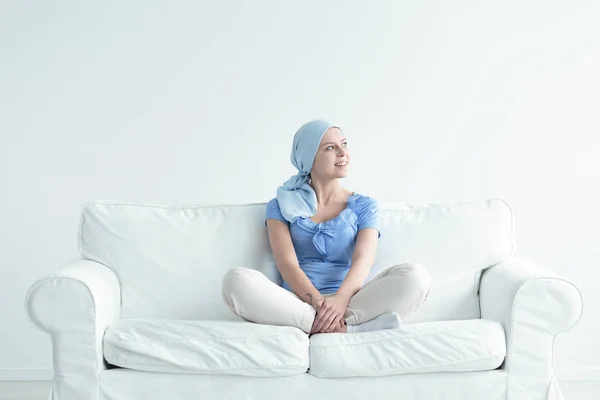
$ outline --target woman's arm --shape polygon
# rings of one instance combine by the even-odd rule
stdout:
[[[359,290],[367,277],[374,262],[377,249],[379,231],[374,228],[365,228],[358,231],[350,269],[348,273],[339,288],[337,294],[348,300]]]
[[[334,332],[339,325],[343,324],[343,319],[349,302],[352,296],[361,288],[363,283],[368,275],[375,258],[378,241],[379,230],[373,228],[365,228],[358,231],[350,269],[335,295],[325,299],[316,316],[315,320],[311,329],[311,333]]]
[[[267,226],[270,244],[276,265],[283,278],[298,297],[318,310],[324,299],[320,293],[314,286],[300,267],[291,237],[290,231],[287,223],[277,219],[267,218]]]

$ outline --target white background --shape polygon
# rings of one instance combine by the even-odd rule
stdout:
[[[280,184],[295,172],[288,160],[293,133],[305,120],[322,117],[340,125],[348,136],[353,162],[345,187],[380,199],[419,203],[442,203],[502,196],[515,208],[517,254],[558,272],[578,285],[585,298],[584,314],[577,328],[558,337],[555,361],[559,377],[600,376],[600,289],[600,206],[600,168],[598,138],[600,131],[600,3],[592,1],[425,1],[353,2],[209,1],[43,2],[7,0],[0,3],[0,354],[0,380],[49,378],[51,350],[50,337],[33,327],[24,311],[24,297],[32,282],[77,255],[76,238],[80,207],[90,199],[103,199],[166,204],[267,202]]]

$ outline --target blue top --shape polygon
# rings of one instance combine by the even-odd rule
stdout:
[[[281,213],[277,198],[274,198],[267,203],[266,212],[266,219],[272,218],[280,220],[288,224],[296,254],[301,268],[319,292],[323,294],[335,293],[339,288],[350,268],[358,231],[367,228],[374,228],[378,230],[378,237],[381,237],[379,208],[377,202],[372,198],[355,193],[348,198],[348,205],[338,216],[330,220],[319,223],[314,222],[308,217],[299,217],[292,223],[288,222]],[[286,290],[292,291],[285,280],[282,285]]]

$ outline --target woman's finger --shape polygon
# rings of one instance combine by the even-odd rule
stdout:
[[[334,331],[339,327],[340,327],[340,322],[342,317],[343,316],[339,315],[332,320],[331,324],[327,327],[326,331],[329,333],[333,332]]]
[[[317,312],[315,318],[315,319],[311,328],[311,333],[315,333],[317,330],[317,326],[322,323],[323,319],[327,313],[327,309],[323,307],[321,307]]]
[[[314,332],[320,332],[321,326],[323,325],[325,317],[326,317],[327,313],[327,311],[323,310],[325,311],[321,314],[319,319],[317,320],[319,321],[315,321],[314,328]]]
[[[323,327],[324,327],[326,322],[334,312],[333,310],[329,310],[325,313],[324,313],[318,324],[315,325],[315,331],[318,332],[322,332]]]
[[[316,314],[310,332],[311,334],[315,332],[315,329],[317,325],[320,321],[323,315],[324,314],[320,312],[321,308]]]
[[[327,319],[328,320],[325,320],[323,325],[321,331],[325,333],[329,332],[331,325],[335,319],[336,319],[337,315],[336,313],[332,313]]]
[[[327,332],[330,327],[335,319],[339,317],[339,314],[334,310],[333,309],[332,313],[327,316],[323,322],[320,332]]]

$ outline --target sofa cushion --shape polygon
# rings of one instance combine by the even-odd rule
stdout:
[[[79,247],[82,258],[96,261],[110,267],[118,275],[122,297],[121,318],[162,318],[184,320],[230,319],[233,314],[221,298],[221,281],[231,268],[244,267],[258,270],[278,284],[281,280],[273,259],[264,222],[266,204],[173,206],[147,205],[94,200],[85,206],[81,216]],[[513,217],[511,207],[500,198],[448,204],[413,205],[387,202],[378,198],[381,210],[381,236],[375,261],[367,281],[385,269],[400,263],[411,262],[423,265],[430,274],[432,286],[426,303],[403,320],[408,323],[479,318],[478,289],[481,270],[511,256],[514,252]]]
[[[104,337],[104,356],[107,362],[120,367],[148,371],[182,373],[243,375],[248,376],[287,376],[305,373],[309,365],[308,336],[298,328],[255,324],[242,321],[145,320],[120,320],[109,328]]]
[[[495,321],[476,319],[472,320],[430,322],[404,325],[398,329],[352,334],[318,334],[310,337],[310,374],[323,378],[336,377],[379,376],[412,373],[435,372],[472,371],[490,370],[497,368],[502,364],[506,354],[505,336],[502,325]]]

